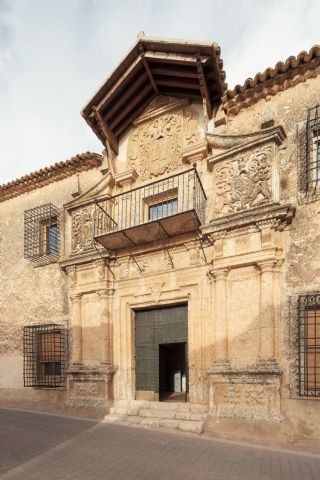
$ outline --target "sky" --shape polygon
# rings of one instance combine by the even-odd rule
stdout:
[[[318,0],[133,0],[0,0],[0,184],[86,151],[102,152],[103,147],[80,115],[80,110],[98,87],[105,80],[135,42],[139,32],[144,31],[145,35],[215,41],[220,45],[229,89],[278,62],[320,43],[320,13]]]

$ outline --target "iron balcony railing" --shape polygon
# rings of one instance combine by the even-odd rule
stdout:
[[[195,214],[198,224],[204,223],[206,195],[196,169],[193,168],[188,170],[154,182],[138,187],[126,192],[107,198],[100,199],[96,201],[94,228],[94,236],[95,238],[117,232],[125,231],[131,228],[159,220],[168,217],[190,212]]]

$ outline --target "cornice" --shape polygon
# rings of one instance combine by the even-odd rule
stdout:
[[[282,126],[268,128],[247,134],[231,135],[223,135],[211,133],[207,133],[207,139],[213,150],[213,152],[217,152],[209,157],[207,161],[210,168],[217,163],[250,149],[257,147],[262,144],[273,142],[277,145],[281,145],[286,138],[286,134]]]
[[[296,209],[291,205],[271,204],[268,205],[260,206],[249,210],[226,215],[213,220],[208,224],[201,227],[201,232],[204,237],[208,237],[219,238],[224,236],[229,233],[234,233],[247,227],[256,226],[260,229],[259,225],[268,223],[275,228],[280,229],[291,223]]]

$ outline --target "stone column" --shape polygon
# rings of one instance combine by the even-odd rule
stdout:
[[[212,271],[212,273],[215,279],[215,290],[214,313],[214,338],[215,362],[223,363],[228,361],[228,353],[227,310],[227,279],[230,268],[222,268]]]
[[[82,363],[82,329],[81,306],[81,300],[82,294],[71,294],[70,297],[72,305],[71,309],[72,311],[72,318],[71,322],[72,328],[72,356],[71,354],[72,363],[75,364]]]
[[[257,263],[260,270],[260,356],[262,360],[274,359],[275,353],[275,327],[274,304],[274,298],[273,273],[276,262],[273,260],[268,260]]]
[[[100,362],[107,365],[111,365],[112,361],[111,356],[111,336],[110,313],[110,298],[113,292],[111,292],[108,290],[102,290],[97,292],[100,298]]]

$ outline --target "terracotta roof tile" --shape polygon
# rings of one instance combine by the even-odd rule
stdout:
[[[7,183],[0,186],[0,202],[4,201],[30,191],[39,188],[55,181],[57,181],[72,175],[78,172],[88,170],[92,168],[100,166],[103,158],[100,154],[89,152],[79,154],[66,161],[60,161],[51,166],[39,169],[39,170]]]
[[[274,95],[279,91],[288,88],[294,84],[298,83],[308,77],[305,72],[315,71],[320,65],[320,45],[316,45],[311,48],[309,52],[303,51],[296,56],[290,56],[285,62],[279,61],[274,68],[269,67],[262,73],[257,73],[254,78],[247,78],[243,85],[237,85],[231,90],[227,90],[223,98],[223,103],[228,113],[237,114],[243,108],[254,103],[267,95]],[[291,80],[298,75],[302,76],[299,80],[291,83],[289,82],[282,88],[286,80]],[[276,84],[278,88],[270,88],[275,86]],[[250,98],[250,101],[245,101]]]

